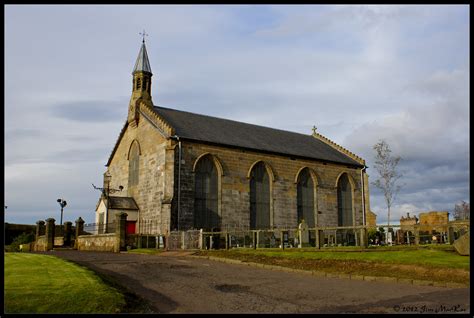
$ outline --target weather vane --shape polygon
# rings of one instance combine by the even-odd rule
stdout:
[[[145,36],[149,36],[148,35],[145,31],[144,29],[143,32],[144,33],[138,33],[143,37],[143,41],[141,42],[145,43]]]

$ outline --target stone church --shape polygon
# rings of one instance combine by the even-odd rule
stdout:
[[[310,135],[281,130],[154,105],[152,99],[152,73],[144,40],[133,70],[132,94],[128,108],[128,115],[106,165],[109,181],[103,186],[111,189],[124,188],[107,196],[101,196],[96,209],[96,223],[109,223],[119,210],[128,213],[129,231],[133,233],[162,234],[175,230],[199,229],[219,231],[231,226],[252,229],[296,228],[303,218],[310,228],[317,226],[346,226],[365,225],[369,202],[368,179],[364,160],[316,132],[315,127]]]

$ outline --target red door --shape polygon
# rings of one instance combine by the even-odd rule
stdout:
[[[136,221],[127,221],[126,226],[126,234],[135,234],[135,229]]]

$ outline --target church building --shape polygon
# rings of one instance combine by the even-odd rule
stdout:
[[[101,197],[96,209],[96,223],[108,224],[115,218],[114,214],[121,211],[128,214],[128,231],[140,234],[152,234],[161,235],[174,230],[203,229],[207,231],[216,231],[231,227],[254,229],[296,228],[303,218],[309,228],[317,226],[348,226],[365,225],[369,206],[368,178],[364,160],[320,134],[313,128],[312,134],[303,134],[225,119],[154,105],[152,99],[152,73],[144,40],[133,70],[132,92],[127,117],[106,165],[104,188],[123,190],[108,194],[109,204],[106,196]]]

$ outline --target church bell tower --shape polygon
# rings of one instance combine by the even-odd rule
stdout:
[[[138,101],[142,101],[148,104],[153,105],[151,94],[151,88],[152,80],[151,82],[152,73],[149,61],[145,44],[145,32],[143,32],[143,39],[142,44],[132,73],[133,77],[133,82],[132,95],[130,100],[129,109],[128,120],[129,124],[137,124],[138,118]]]

